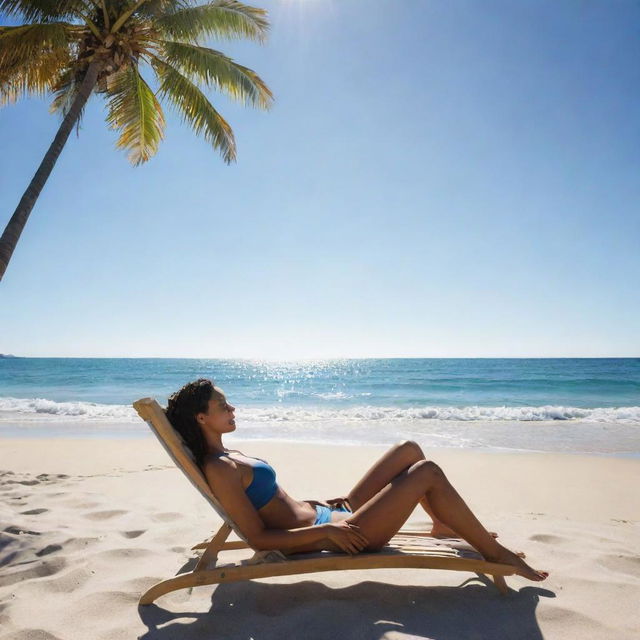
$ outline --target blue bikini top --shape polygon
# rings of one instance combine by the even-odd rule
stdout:
[[[254,463],[250,463],[253,469],[253,478],[251,484],[244,490],[247,496],[257,510],[266,505],[276,493],[278,486],[276,482],[276,474],[274,469],[265,461],[261,459],[248,456],[243,456],[258,461]],[[218,457],[229,454],[225,452],[217,455]]]

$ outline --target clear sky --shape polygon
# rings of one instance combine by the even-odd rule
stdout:
[[[130,166],[105,123],[102,97],[93,96],[78,137],[73,133],[32,214],[0,288],[0,352],[36,356],[134,356],[300,358],[331,357],[640,356],[640,4],[630,0],[483,0],[268,0],[256,4],[269,10],[272,28],[267,44],[216,42],[210,44],[257,71],[275,93],[275,105],[268,113],[247,108],[212,93],[214,103],[233,126],[238,144],[238,163],[228,166],[169,111],[166,137],[156,157],[139,169]],[[0,110],[0,226],[5,226],[60,123],[48,113],[49,100],[31,99]]]

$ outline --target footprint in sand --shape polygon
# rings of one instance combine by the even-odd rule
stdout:
[[[39,508],[37,509],[33,509],[26,511],[20,512],[22,516],[23,515],[38,515],[49,511],[49,509],[43,508]]]
[[[147,549],[135,548],[116,548],[102,551],[96,554],[96,556],[113,560],[124,558],[130,559],[147,557],[155,554],[156,553]]]
[[[146,532],[146,530],[132,530],[130,531],[121,531],[120,533],[123,537],[131,539],[136,538],[140,536]]]
[[[34,486],[43,483],[50,483],[55,482],[59,479],[65,479],[71,477],[64,474],[48,474],[40,474],[34,479],[28,479],[20,480],[12,479],[6,480],[2,483],[3,485],[14,484],[19,484],[25,486]]]
[[[4,637],[7,640],[61,640],[58,636],[53,635],[43,629],[37,628],[28,628],[15,631]]]
[[[97,507],[103,503],[92,501],[84,501],[80,500],[80,502],[76,497],[71,499],[62,501],[62,503],[74,508],[82,508],[89,509]]]
[[[41,560],[14,571],[10,572],[5,572],[0,575],[0,587],[3,587],[22,582],[35,578],[48,577],[63,571],[68,565],[68,561],[62,556],[58,556],[50,559]]]
[[[150,517],[153,521],[162,522],[174,521],[182,517],[182,514],[177,512],[166,512],[154,514]]]
[[[36,552],[36,556],[40,556],[39,557],[53,553],[62,549],[61,545],[54,544],[50,544],[45,547],[39,551]]]
[[[16,526],[10,526],[2,530],[6,533],[10,533],[16,535],[26,534],[29,535],[41,535],[41,533],[39,532],[29,530]]]
[[[567,542],[571,541],[569,539],[564,537],[548,534],[537,534],[529,537],[530,540],[549,544],[558,544]]]
[[[103,511],[99,511],[90,513],[83,514],[84,517],[93,520],[103,520],[108,519],[128,513],[126,510],[107,510]]]
[[[640,556],[634,555],[618,554],[616,555],[605,555],[598,559],[599,564],[612,571],[636,577],[640,574]]]
[[[65,474],[54,474],[42,473],[35,477],[42,481],[49,481],[53,482],[57,479],[66,479],[71,477]]]
[[[92,574],[90,569],[86,567],[77,567],[50,577],[44,581],[37,581],[33,584],[32,591],[32,596],[36,601],[40,598],[46,598],[49,593],[64,593],[71,594],[76,591],[81,589],[84,584],[92,578]],[[54,556],[53,558],[41,560],[44,562],[53,562],[54,559],[62,556]]]
[[[66,539],[62,542],[62,546],[66,549],[70,551],[82,550],[86,550],[88,546],[93,546],[100,541],[101,537],[94,536],[92,537],[75,537]]]

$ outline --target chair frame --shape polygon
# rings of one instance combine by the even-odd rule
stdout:
[[[159,404],[153,398],[142,398],[132,404],[140,416],[146,421],[171,458],[225,522],[211,539],[195,545],[192,550],[204,550],[193,571],[183,573],[155,584],[140,596],[139,605],[148,605],[167,593],[185,588],[280,576],[330,571],[394,568],[411,568],[465,571],[491,577],[497,589],[505,596],[509,590],[504,577],[516,574],[513,565],[487,562],[471,547],[459,539],[435,539],[426,532],[402,529],[379,551],[371,553],[365,552],[353,555],[326,551],[285,555],[279,551],[257,551],[250,559],[228,564],[218,564],[219,552],[251,548],[239,529],[226,513],[213,494],[204,476],[196,464],[193,455],[179,433],[171,426]],[[239,537],[239,541],[226,541],[232,531]]]

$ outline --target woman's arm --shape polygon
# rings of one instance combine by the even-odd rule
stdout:
[[[257,550],[266,550],[275,549],[292,552],[296,550],[311,547],[321,549],[326,541],[332,541],[341,549],[350,553],[356,553],[367,545],[368,541],[359,531],[358,527],[342,521],[292,529],[267,529],[257,511],[247,496],[241,484],[241,477],[234,463],[228,459],[212,461],[206,464],[204,471],[209,485],[216,488],[215,494],[222,507],[238,527],[250,546]]]

